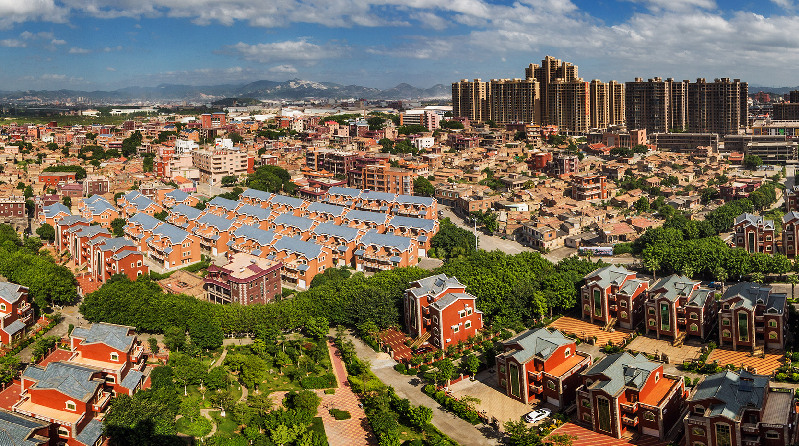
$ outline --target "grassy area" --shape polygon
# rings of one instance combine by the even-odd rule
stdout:
[[[321,417],[314,417],[311,425],[309,428],[310,431],[317,433],[324,437],[324,443],[322,443],[326,445],[328,444],[323,422]]]
[[[302,389],[300,385],[290,380],[286,375],[272,374],[266,373],[265,379],[263,381],[259,386],[260,392],[269,393],[276,391],[288,391],[293,390],[298,391]]]
[[[211,417],[215,420],[217,427],[217,432],[227,435],[233,435],[238,428],[238,426],[236,422],[232,420],[229,414],[226,414],[226,417],[221,417],[220,411],[211,411],[210,413]]]
[[[187,418],[182,418],[177,421],[176,426],[178,432],[198,438],[205,436],[211,431],[212,427],[211,422],[204,417],[200,416],[195,421],[191,422]]]

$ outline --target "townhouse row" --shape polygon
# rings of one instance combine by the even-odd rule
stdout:
[[[62,359],[48,362],[44,365],[34,364],[28,365],[22,373],[19,398],[11,408],[11,412],[0,412],[0,425],[15,421],[28,429],[15,431],[3,430],[8,435],[15,435],[19,437],[8,444],[53,444],[75,446],[98,446],[105,440],[102,421],[113,397],[120,394],[131,395],[142,388],[145,380],[144,370],[146,365],[144,350],[132,327],[103,323],[98,323],[86,328],[76,327],[70,335],[69,350],[55,352]]]
[[[576,351],[576,343],[559,332],[539,328],[524,332],[504,342],[501,351],[496,357],[498,386],[507,396],[525,403],[545,402],[562,410],[576,404],[578,422],[597,432],[618,438],[641,434],[664,440],[672,434],[674,429],[684,429],[687,446],[754,446],[761,443],[770,446],[786,446],[792,443],[797,423],[796,402],[793,389],[775,387],[768,377],[741,370],[737,372],[727,371],[705,376],[695,386],[692,392],[686,390],[683,377],[666,373],[663,363],[649,360],[642,354],[633,355],[627,352],[612,354],[594,364],[589,354]]]
[[[718,326],[718,346],[730,346],[733,350],[744,349],[754,350],[760,347],[771,349],[784,349],[788,328],[787,294],[773,291],[772,287],[748,282],[741,282],[728,287],[723,293],[718,290],[703,287],[700,282],[684,276],[673,275],[652,281],[620,266],[608,266],[589,273],[581,290],[582,319],[608,327],[617,327],[633,330],[643,323],[646,334],[661,338],[671,339],[675,345],[681,345],[687,336],[707,340],[714,326]]]

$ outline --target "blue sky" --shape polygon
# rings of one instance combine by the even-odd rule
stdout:
[[[731,77],[766,86],[799,86],[799,0],[521,0],[515,1],[467,0],[0,0],[0,90],[25,89],[107,89],[175,83],[201,85],[298,78],[388,88],[403,81],[423,88],[464,78],[523,77],[525,65],[539,61],[547,54],[576,63],[582,78],[623,81],[658,76],[683,79]]]

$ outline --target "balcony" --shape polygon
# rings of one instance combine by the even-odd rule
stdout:
[[[607,297],[609,302],[616,302],[617,300],[617,298],[615,294],[609,294]]]
[[[758,326],[756,327],[755,328],[755,332],[758,333],[764,333],[764,327],[762,326]]]
[[[636,427],[639,423],[639,419],[636,415],[636,417],[632,417],[622,416],[621,418],[622,424],[629,426]]]
[[[686,310],[685,307],[679,306],[678,306],[676,310],[678,314],[685,314]]]
[[[431,322],[431,319],[429,318],[423,318],[423,325],[426,327],[430,326]]]
[[[682,317],[683,318],[678,318],[676,319],[678,324],[685,325],[686,323],[686,318]]]
[[[134,348],[134,349],[131,356],[131,360],[134,362],[138,362],[141,357],[144,350],[144,346],[140,344]]]
[[[755,322],[764,322],[764,316],[762,315],[755,315]]]
[[[24,303],[18,307],[17,312],[20,316],[21,315],[27,312],[31,309],[31,307],[30,303],[26,302]]]
[[[753,423],[743,423],[742,422],[741,427],[742,432],[747,433],[759,434],[759,432],[758,425]]]
[[[530,388],[530,392],[533,394],[541,394],[543,391],[543,387],[539,386],[531,385]]]
[[[534,381],[540,381],[542,376],[542,372],[536,372],[530,371],[529,373],[528,371],[529,378],[533,380]]]
[[[612,311],[617,311],[618,308],[617,305],[610,305],[609,308]]]
[[[639,403],[637,402],[632,402],[630,403],[620,403],[621,408],[623,411],[632,412],[637,412]]]
[[[92,404],[94,412],[103,412],[107,406],[111,398],[111,392],[102,392],[95,403]]]

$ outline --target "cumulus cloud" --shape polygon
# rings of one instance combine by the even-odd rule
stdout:
[[[53,0],[27,0],[23,1],[15,0],[0,0],[0,29],[9,28],[17,23],[22,23],[34,20],[44,20],[54,22],[64,22],[68,13],[67,9],[57,6]]]
[[[291,61],[309,63],[313,63],[319,60],[340,57],[345,55],[346,47],[333,44],[320,45],[310,42],[306,38],[294,41],[288,41],[252,44],[241,42],[223,48],[220,52],[234,55],[245,60],[263,63],[270,63]]]
[[[91,50],[85,48],[75,47],[71,47],[68,52],[70,54],[86,54],[91,53]]]
[[[23,48],[27,46],[26,43],[17,39],[4,39],[0,40],[0,47],[15,48]]]
[[[299,72],[293,65],[287,64],[283,64],[277,66],[271,67],[267,72],[278,74],[294,74]]]

